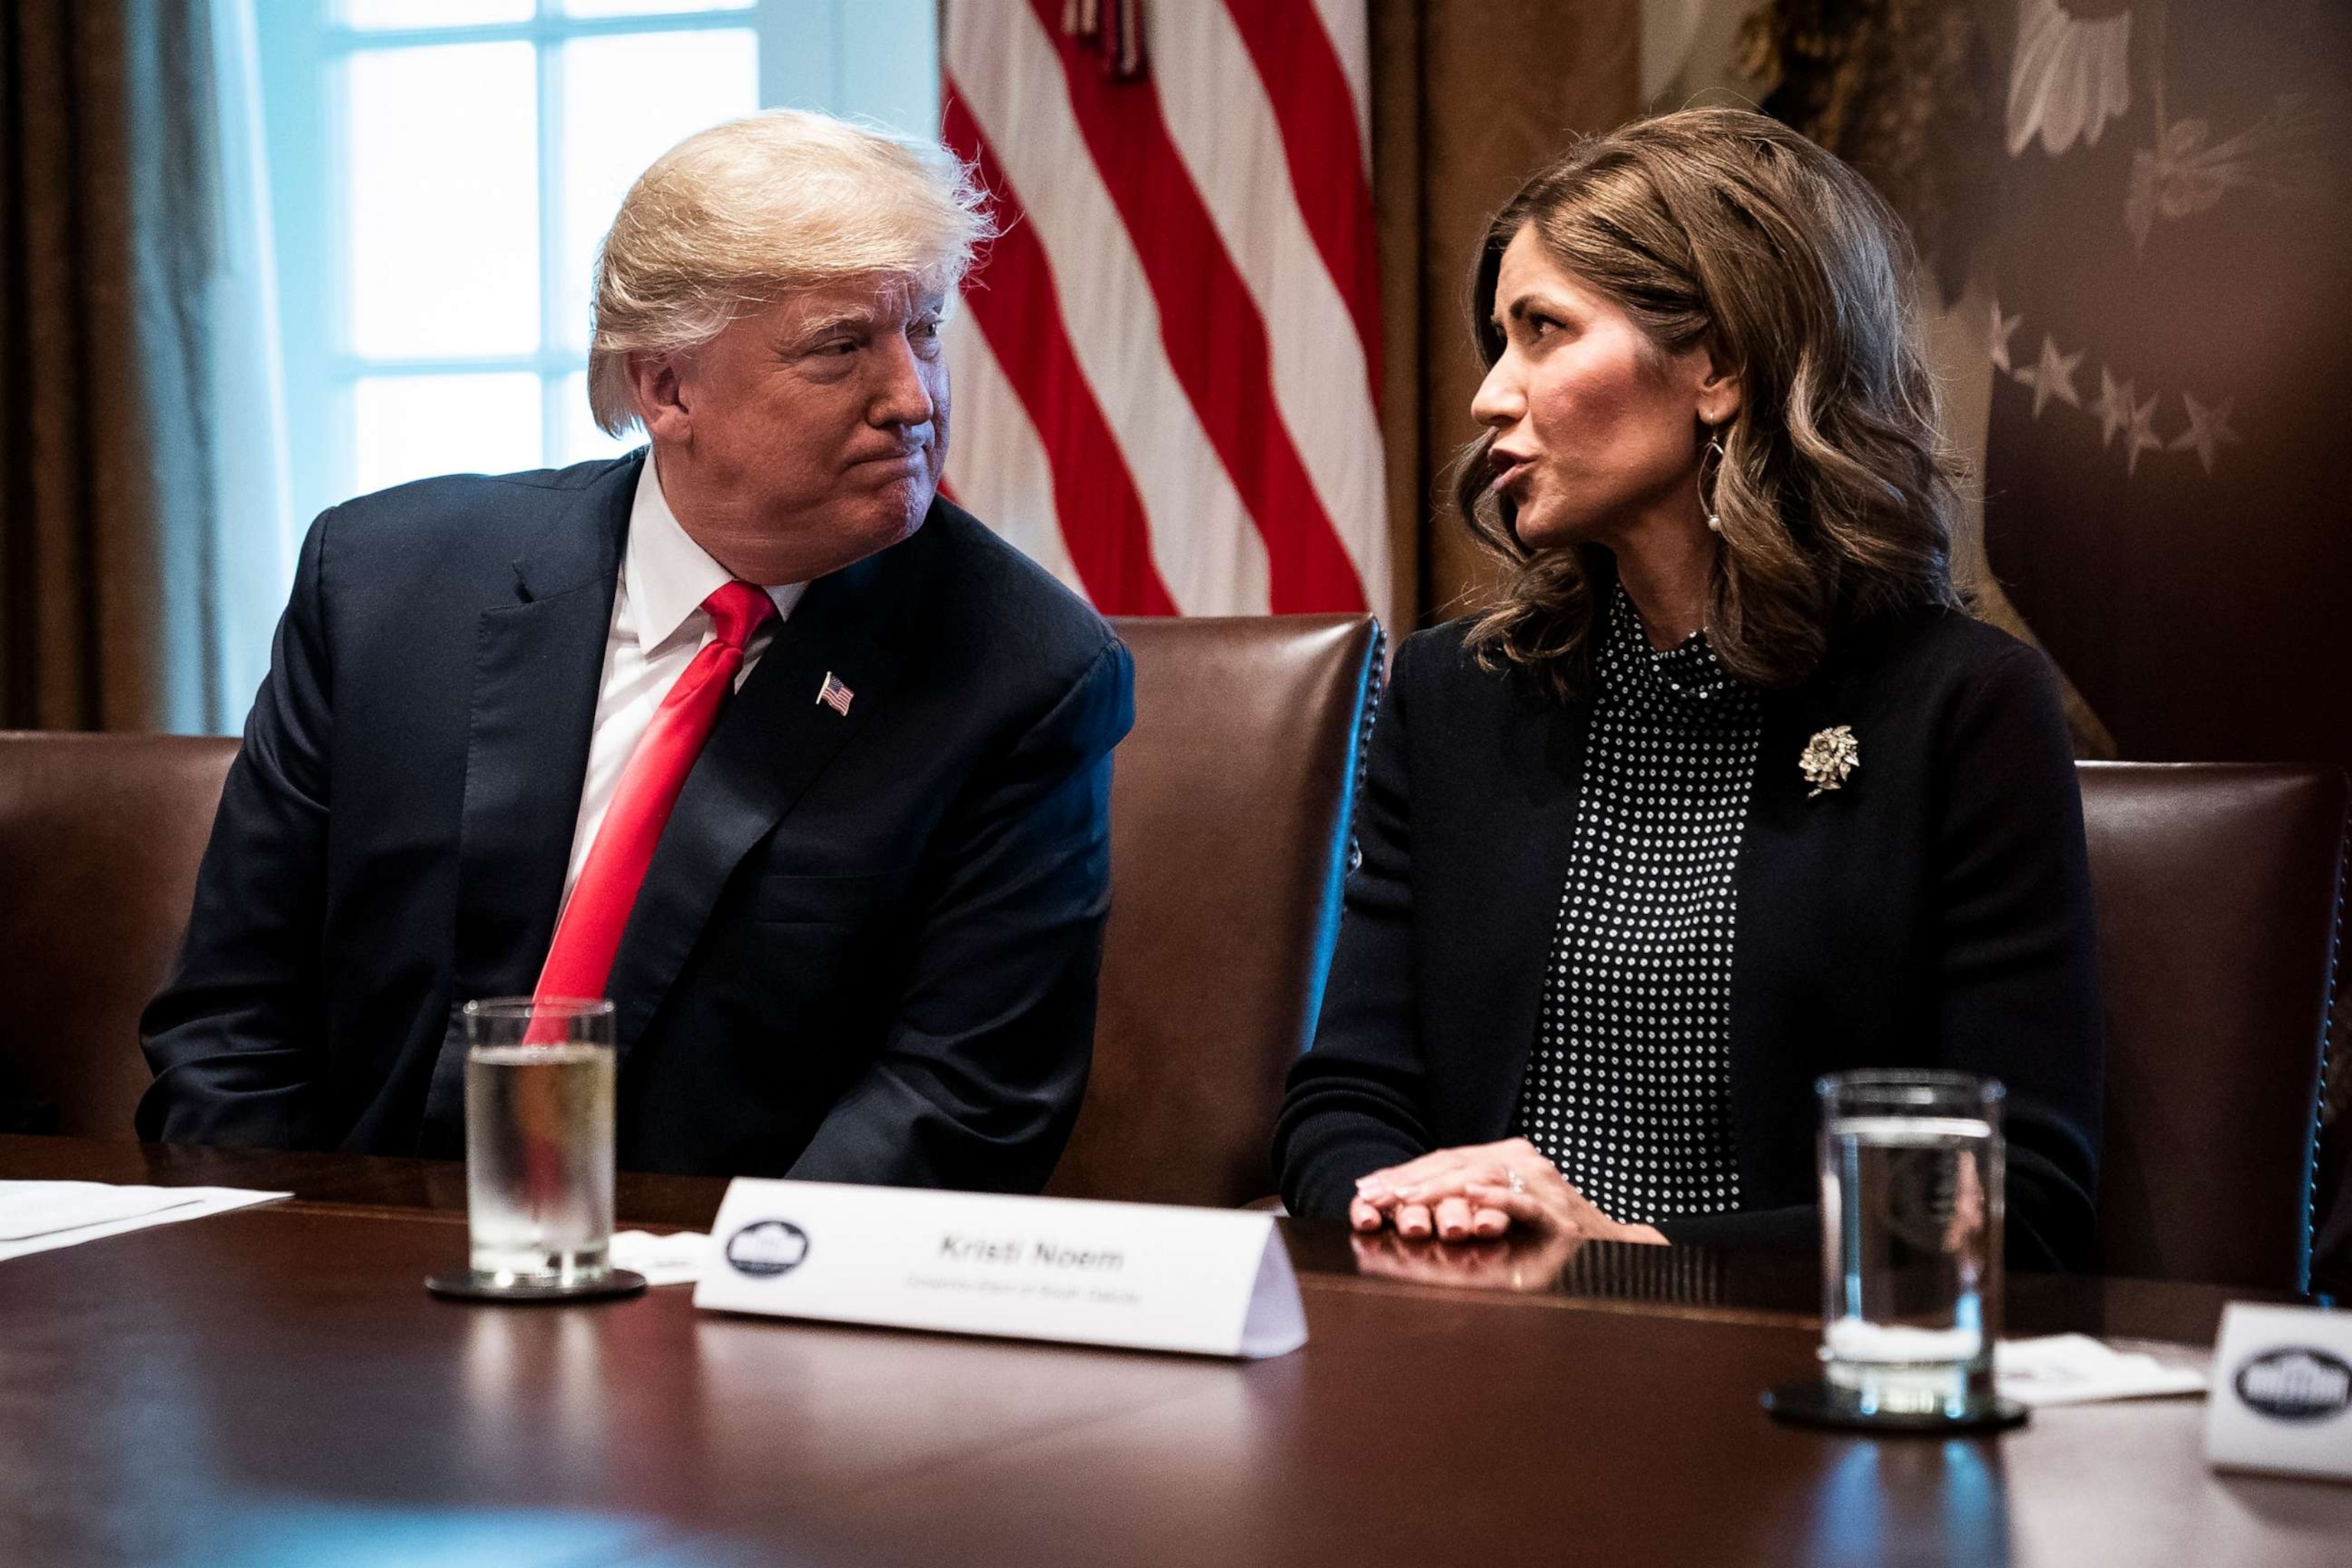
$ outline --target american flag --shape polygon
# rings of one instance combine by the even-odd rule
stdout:
[[[844,717],[848,714],[854,693],[829,670],[825,675],[816,700],[818,703],[830,707]]]
[[[1391,608],[1379,414],[1380,317],[1369,163],[1369,28],[1366,0],[947,0],[943,139],[981,173],[1003,228],[947,330],[956,402],[948,483],[955,497],[1108,614],[1253,614]]]

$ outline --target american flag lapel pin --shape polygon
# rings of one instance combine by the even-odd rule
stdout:
[[[817,702],[831,708],[843,716],[848,715],[854,694],[833,672],[827,670],[816,699]]]

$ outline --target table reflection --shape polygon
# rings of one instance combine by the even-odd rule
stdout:
[[[1847,1439],[1848,1451],[1822,1474],[1811,1498],[1806,1547],[1798,1559],[1821,1565],[1877,1565],[1898,1563],[1953,1564],[2004,1564],[2011,1560],[2011,1522],[2001,1447],[1996,1440],[1951,1438],[1943,1441]]]
[[[1491,1241],[1453,1242],[1407,1238],[1386,1231],[1349,1236],[1355,1271],[1360,1276],[1447,1287],[1705,1306],[1759,1303],[1727,1301],[1726,1255],[1712,1249],[1585,1241],[1559,1236],[1532,1236],[1517,1232]],[[1766,1292],[1775,1307],[1801,1309],[1808,1303],[1801,1294],[1792,1299],[1782,1281],[1780,1289]]]
[[[167,1560],[177,1568],[378,1568],[385,1564],[562,1564],[644,1560],[642,1554],[662,1547],[661,1562],[685,1568],[716,1568],[742,1559],[724,1555],[722,1544],[679,1541],[675,1528],[656,1521],[601,1510],[514,1507],[422,1507],[263,1492],[216,1502],[186,1551]]]
[[[495,1452],[521,1435],[541,1445],[591,1452],[601,1443],[606,1417],[604,1315],[496,1306],[474,1310],[466,1328],[464,1360],[465,1407],[475,1440],[483,1452]]]
[[[1350,1237],[1358,1274],[1427,1285],[1541,1294],[1559,1289],[1565,1271],[1581,1245],[1576,1238],[1557,1236],[1531,1237],[1517,1232],[1501,1238],[1474,1242],[1448,1242],[1404,1237],[1391,1229]]]

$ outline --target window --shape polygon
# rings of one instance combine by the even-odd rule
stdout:
[[[257,0],[296,510],[303,519],[346,497],[429,474],[558,466],[625,449],[590,422],[584,387],[594,250],[629,184],[654,157],[695,130],[773,104],[824,109],[929,134],[937,122],[938,73],[933,0]]]

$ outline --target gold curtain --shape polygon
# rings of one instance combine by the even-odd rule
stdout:
[[[209,35],[201,0],[11,0],[0,9],[0,727],[141,730],[163,727],[173,681],[202,682],[206,607],[202,300],[206,261],[214,245],[209,195]]]

